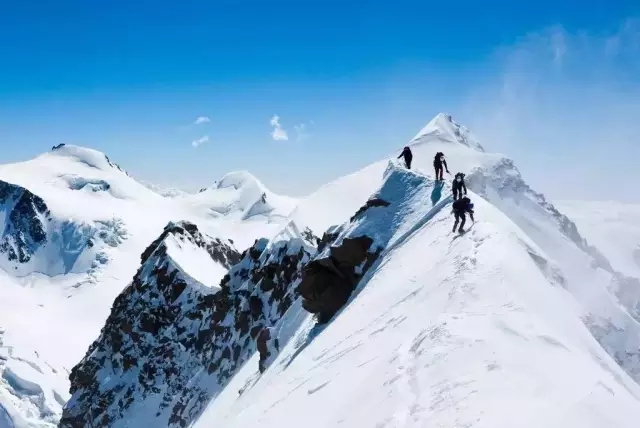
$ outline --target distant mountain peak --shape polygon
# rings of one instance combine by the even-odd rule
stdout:
[[[105,171],[107,170],[114,169],[118,170],[128,175],[129,174],[117,164],[111,161],[106,154],[97,150],[71,144],[62,143],[52,147],[51,152],[47,155],[61,156],[71,158],[90,167]]]
[[[436,140],[444,142],[458,143],[479,151],[484,152],[485,150],[467,128],[459,124],[452,118],[451,114],[445,113],[439,113],[411,140],[411,144],[428,142],[432,140]]]
[[[226,174],[217,182],[215,187],[219,189],[223,188],[232,187],[236,189],[244,188],[253,187],[259,188],[265,190],[265,186],[253,175],[247,171],[234,171]]]

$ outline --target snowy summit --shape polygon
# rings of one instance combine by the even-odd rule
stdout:
[[[407,145],[414,155],[411,170],[395,154],[329,183],[300,200],[274,194],[249,172],[232,172],[198,193],[167,192],[137,181],[100,152],[73,146],[62,146],[29,162],[0,166],[0,217],[4,226],[0,252],[0,427],[266,427],[336,427],[636,428],[640,419],[640,278],[634,262],[638,253],[631,239],[622,247],[599,246],[605,241],[595,230],[595,213],[572,220],[577,202],[561,204],[560,209],[531,187],[508,156],[487,152],[469,131],[447,114],[438,114]],[[462,171],[476,214],[463,233],[453,232],[451,178]],[[451,175],[438,182],[432,162],[438,152],[444,153]]]

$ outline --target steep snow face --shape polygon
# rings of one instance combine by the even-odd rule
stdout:
[[[302,199],[291,214],[290,219],[301,225],[308,227],[317,235],[321,235],[328,227],[342,223],[351,216],[382,183],[383,174],[389,160],[403,164],[402,160],[397,158],[399,151],[389,157],[366,167],[358,172],[345,176],[325,185],[307,197]],[[434,177],[433,160],[437,152],[443,152],[449,164],[449,168],[453,174],[459,171],[468,173],[476,168],[488,169],[502,160],[504,156],[497,154],[485,153],[483,149],[465,128],[454,122],[449,115],[439,113],[408,145],[414,154],[412,168],[430,177]]]
[[[451,175],[460,172],[467,174],[467,187],[495,206],[513,221],[545,252],[557,267],[556,273],[563,278],[565,286],[582,304],[585,322],[589,324],[595,336],[604,346],[636,380],[640,381],[640,287],[638,279],[617,272],[602,253],[586,241],[573,222],[526,183],[512,160],[500,154],[487,153],[470,138],[457,136],[450,128],[456,124],[445,115],[438,115],[409,144],[413,154],[413,170],[430,177],[434,176],[433,159],[437,152],[444,152]],[[329,227],[340,223],[365,202],[366,196],[380,186],[387,160],[370,165],[358,172],[332,182],[301,201],[290,217],[300,225],[309,227],[317,236]],[[397,154],[388,159],[403,165]],[[317,207],[331,207],[322,210]],[[478,216],[484,215],[480,210]]]
[[[286,313],[279,337],[283,349],[260,377],[256,372],[256,355],[246,364],[194,426],[275,427],[304,425],[308,427],[367,426],[432,426],[600,428],[611,427],[635,427],[640,416],[640,389],[593,338],[582,319],[585,309],[565,288],[565,282],[551,258],[502,212],[472,193],[479,219],[463,237],[452,233],[446,195],[439,201],[432,200],[436,186],[428,177],[391,167],[376,197],[386,200],[390,205],[368,208],[341,229],[334,246],[348,238],[366,235],[374,238],[374,245],[383,248],[379,259],[360,282],[348,305],[325,327],[316,326],[313,317],[300,313],[296,304]]]
[[[480,144],[467,128],[455,122],[450,114],[440,113],[425,126],[411,141],[411,143],[418,143],[424,140],[437,140],[448,143],[461,144],[480,151],[485,151]]]
[[[192,271],[197,260],[208,257],[225,266],[238,261],[229,248],[202,235],[193,224],[171,224],[143,255],[143,263],[132,283],[117,299],[101,335],[88,351],[86,357],[71,371],[72,397],[65,407],[60,427],[102,426],[121,427],[150,425],[154,426],[183,427],[189,425],[256,349],[258,335],[276,323],[293,302],[293,288],[298,280],[301,266],[308,261],[310,245],[300,236],[270,243],[264,239],[257,241],[219,282],[220,287],[210,287],[194,278],[208,274],[201,266]],[[225,254],[224,263],[216,254]]]
[[[116,247],[127,237],[126,231],[119,220],[105,221],[97,221],[92,224],[77,221],[63,220],[53,217],[45,201],[28,190],[16,185],[0,181],[0,231],[1,235],[0,252],[0,266],[6,271],[18,276],[23,276],[36,272],[48,275],[91,272],[109,259],[106,248]]]

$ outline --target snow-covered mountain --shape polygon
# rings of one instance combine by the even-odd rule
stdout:
[[[638,289],[638,281],[618,273],[607,259],[581,235],[573,222],[526,184],[510,158],[485,152],[470,133],[446,115],[439,115],[411,141],[416,173],[390,166],[386,159],[323,187],[300,203],[291,218],[318,233],[332,225],[342,222],[361,207],[369,194],[383,201],[339,229],[335,246],[350,238],[369,237],[380,256],[358,285],[345,308],[327,326],[319,327],[310,315],[287,321],[286,334],[278,337],[282,349],[270,368],[256,380],[255,359],[244,366],[196,423],[195,427],[294,426],[302,422],[309,427],[349,426],[634,427],[640,415],[640,331],[633,291]],[[466,171],[478,222],[461,238],[450,233],[448,186],[432,182],[432,158],[438,150],[446,154],[451,172]],[[331,293],[332,286],[325,290],[310,286],[312,293]],[[313,259],[326,257],[326,249]]]
[[[279,219],[286,218],[296,205],[296,199],[275,194],[268,190],[256,177],[245,171],[238,171],[225,175],[211,187],[203,188],[196,194],[180,195],[180,201],[198,208],[216,218],[221,217],[245,220],[258,216],[267,216],[271,219]]]
[[[8,234],[11,247],[28,249],[28,262],[6,261],[0,294],[0,322],[25,351],[37,346],[40,357],[58,373],[75,363],[70,376],[72,398],[65,404],[60,427],[193,426],[286,426],[331,427],[336,426],[635,427],[640,417],[640,282],[607,251],[586,240],[574,223],[526,183],[510,158],[486,152],[471,133],[448,115],[439,114],[411,140],[415,170],[407,172],[396,154],[330,183],[300,201],[274,195],[247,172],[233,172],[199,193],[166,196],[137,182],[99,152],[64,146],[22,165],[0,167],[0,178],[12,187],[7,219],[24,196],[30,222],[15,222]],[[24,382],[45,383],[41,394],[0,381],[0,396],[14,396],[1,415],[9,426],[48,426],[60,416],[60,402],[68,398],[52,379],[36,378],[34,370],[20,377]],[[68,271],[51,262],[45,275],[27,266],[60,260],[69,246],[50,244],[61,220],[94,227],[105,215],[118,224],[116,239],[97,240],[101,232],[85,233],[92,242]],[[452,233],[450,185],[433,180],[432,159],[438,150],[445,153],[451,173],[465,171],[477,219],[464,236]],[[33,331],[21,312],[56,327]]]
[[[67,405],[60,427],[100,426],[120,427],[146,425],[151,414],[155,426],[182,427],[192,421],[256,348],[256,342],[263,330],[272,326],[289,308],[294,300],[292,284],[297,281],[301,267],[308,261],[310,245],[302,239],[283,235],[270,242],[265,239],[259,240],[241,256],[229,247],[201,235],[195,224],[170,225],[163,233],[142,255],[142,265],[132,282],[116,300],[110,316],[100,336],[87,352],[86,356],[71,372],[73,398]],[[228,269],[237,262],[219,284],[206,285],[210,277],[202,265],[217,264]],[[193,272],[201,272],[195,279]]]
[[[97,338],[110,312],[111,305],[140,267],[139,256],[163,231],[170,222],[184,220],[196,223],[202,232],[219,239],[232,241],[235,248],[245,249],[258,237],[269,237],[283,228],[292,199],[277,196],[261,186],[269,198],[270,209],[264,209],[245,219],[222,213],[212,216],[210,207],[236,206],[252,199],[255,206],[260,206],[261,195],[255,195],[255,188],[238,189],[232,194],[184,195],[164,196],[137,181],[100,151],[71,145],[60,145],[32,160],[0,166],[0,327],[4,332],[3,346],[12,351],[8,355],[34,355],[32,367],[51,367],[60,377],[56,391],[65,400],[47,402],[33,387],[23,388],[14,382],[0,382],[0,399],[16,426],[43,421],[53,421],[60,417],[63,404],[69,396],[68,371],[81,360],[90,344]],[[203,269],[208,283],[216,286],[226,272],[226,267],[212,271],[194,259],[190,269]],[[37,385],[45,391],[54,387],[43,383],[39,369],[21,371],[24,383]],[[23,402],[39,402],[42,409],[50,409],[51,415],[42,410],[42,418]],[[9,373],[0,358],[0,379]],[[186,252],[183,258],[192,259]]]

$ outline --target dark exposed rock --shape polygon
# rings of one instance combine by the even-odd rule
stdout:
[[[339,246],[331,247],[329,257],[313,260],[303,270],[302,280],[296,291],[303,297],[302,305],[304,309],[311,313],[318,314],[318,321],[322,323],[326,322],[334,316],[337,311],[345,305],[359,281],[379,255],[381,251],[369,252],[374,240],[366,236],[354,238],[345,238]]]
[[[5,253],[10,261],[22,263],[27,263],[39,248],[47,242],[46,224],[50,219],[50,212],[44,201],[38,196],[24,188],[4,181],[0,181],[0,212],[4,211],[6,216],[4,232],[0,241],[0,252]]]
[[[300,279],[302,266],[310,260],[310,253],[298,238],[269,245],[268,240],[258,240],[242,257],[224,242],[202,235],[194,224],[181,222],[168,224],[161,236],[142,253],[142,264],[131,283],[115,300],[109,317],[99,337],[90,347],[85,357],[72,371],[70,377],[72,398],[64,409],[60,427],[98,426],[97,421],[115,421],[126,417],[133,402],[161,403],[152,411],[157,415],[156,426],[181,427],[189,425],[213,397],[212,384],[225,385],[262,342],[256,339],[267,328],[275,324],[295,300],[294,290]],[[165,239],[169,235],[205,251],[215,260],[231,270],[221,281],[219,291],[212,292],[187,280],[184,272],[168,257]],[[100,381],[106,376],[111,377],[107,387]],[[275,338],[270,337],[268,342],[271,347]]]
[[[356,212],[351,218],[350,221],[353,221],[360,216],[366,211],[370,208],[375,207],[386,207],[390,205],[389,202],[383,200],[379,198],[371,198],[360,208]]]
[[[262,373],[266,370],[266,364],[269,359],[275,355],[279,348],[278,340],[272,332],[272,328],[266,327],[259,332],[256,341],[257,350],[259,354],[259,372]]]
[[[327,246],[332,244],[336,240],[340,234],[341,228],[337,227],[333,227],[328,230],[324,232],[322,238],[316,238],[317,248],[318,253],[321,253]]]
[[[306,241],[311,242],[316,242],[318,239],[318,237],[314,235],[312,230],[310,228],[306,227],[301,233],[302,236]]]

